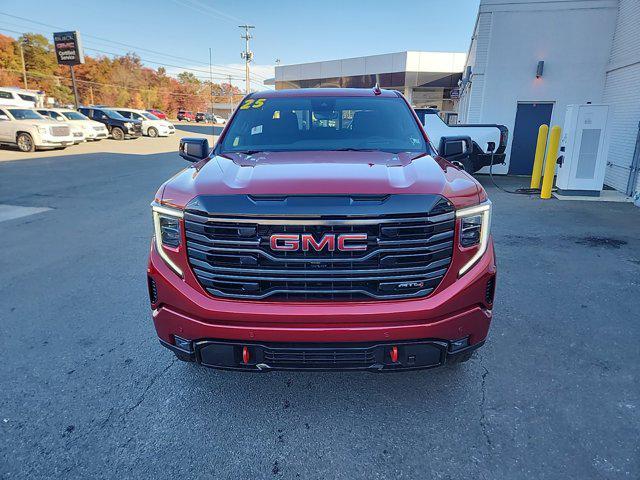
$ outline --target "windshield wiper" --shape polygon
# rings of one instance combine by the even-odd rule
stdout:
[[[379,151],[378,149],[364,148],[360,148],[347,147],[343,148],[340,148],[332,149],[332,151],[359,151],[368,152]]]
[[[261,153],[264,151],[260,150],[244,150],[242,151],[237,151],[223,152],[226,153],[236,153],[248,155],[252,155],[257,153]]]
[[[399,153],[398,151],[387,149],[363,148],[359,148],[348,147],[344,148],[333,149],[330,151],[347,151],[368,152],[378,152],[391,153],[395,154]]]

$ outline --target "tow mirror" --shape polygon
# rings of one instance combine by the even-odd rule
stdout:
[[[440,155],[451,162],[459,162],[463,159],[467,158],[471,152],[472,148],[471,149],[472,143],[471,138],[467,136],[453,136],[449,137],[441,137],[438,151]]]
[[[204,138],[181,138],[179,146],[179,155],[186,160],[190,162],[197,162],[209,156],[209,147],[208,140]]]

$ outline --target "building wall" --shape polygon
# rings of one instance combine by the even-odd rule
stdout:
[[[395,53],[308,63],[291,65],[277,66],[275,70],[275,82],[295,82],[303,80],[310,80],[345,77],[352,77],[399,72],[432,73],[459,73],[465,60],[465,53],[443,52],[422,52],[411,51]],[[416,74],[416,81],[421,80]]]
[[[620,0],[615,33],[609,63],[607,68],[603,99],[605,103],[612,105],[612,129],[605,183],[621,191],[640,197],[640,175],[635,185],[628,185],[631,164],[635,149],[640,120],[640,0]]]
[[[513,132],[518,102],[553,102],[552,125],[563,125],[566,107],[569,103],[601,102],[617,14],[617,0],[527,0],[481,0],[477,24],[467,61],[472,67],[471,83],[462,94],[460,122],[504,124]],[[539,60],[545,61],[543,78],[535,79],[536,65]],[[507,165],[494,167],[494,173],[507,173],[509,158],[508,154]],[[509,155],[514,135],[510,135],[507,150]]]

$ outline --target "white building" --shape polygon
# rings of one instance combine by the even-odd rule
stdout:
[[[446,110],[453,110],[457,101],[451,98],[451,90],[457,87],[466,57],[465,53],[404,51],[395,53],[281,66],[275,67],[275,89],[298,88],[345,87],[356,88],[369,88],[378,83],[381,88],[400,90],[415,107],[431,107]]]
[[[636,148],[640,119],[640,0],[481,0],[476,24],[467,57],[459,107],[461,123],[498,123],[506,125],[510,132],[507,165],[494,168],[496,173],[530,174],[538,126],[542,123],[562,126],[567,105],[582,103],[606,103],[612,105],[612,128],[605,184],[629,195],[638,195],[640,184],[634,159],[640,157],[640,146]],[[535,77],[539,61],[544,61],[542,76]]]

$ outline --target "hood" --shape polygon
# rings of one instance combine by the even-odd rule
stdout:
[[[444,161],[425,154],[407,153],[318,151],[314,152],[265,152],[252,155],[238,154],[228,154],[215,156],[180,172],[164,185],[161,202],[178,207],[183,207],[194,197],[200,195],[248,194],[254,195],[391,194],[441,194],[450,200],[458,207],[477,204],[479,187],[473,178]]]

